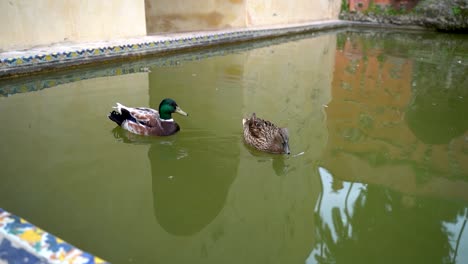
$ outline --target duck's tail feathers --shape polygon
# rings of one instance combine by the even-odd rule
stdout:
[[[124,121],[127,120],[133,122],[137,122],[135,118],[131,115],[128,109],[124,106],[120,104],[117,105],[119,111],[120,109],[120,112],[113,110],[108,116],[108,118],[116,123],[120,126],[121,126]]]
[[[112,111],[108,116],[108,118],[117,124],[117,125],[121,126],[121,125],[125,120],[124,116],[116,111]]]
[[[128,110],[128,107],[125,106],[117,102],[116,104],[117,105],[111,108],[115,109],[118,113],[122,114],[122,109],[124,109]]]

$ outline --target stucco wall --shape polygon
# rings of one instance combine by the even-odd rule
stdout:
[[[292,23],[296,23],[317,20],[337,19],[340,9],[341,0],[294,0],[290,1],[280,0],[246,0],[246,25],[249,26],[270,25]]]
[[[281,0],[209,0],[205,1],[191,0],[145,0],[146,12],[146,21],[148,34],[163,32],[179,32],[188,31],[244,27],[270,25],[294,23],[319,20],[337,19],[339,13],[341,0],[293,0],[289,1]]]
[[[245,27],[245,0],[206,0],[202,1],[196,0],[145,0],[147,31],[148,33],[167,32],[175,31],[179,32],[197,30],[202,30],[238,27]]]
[[[17,50],[56,43],[65,42],[104,41],[117,38],[134,37],[163,32],[179,32],[201,30],[209,30],[295,23],[318,20],[337,19],[341,0],[203,0],[117,0],[111,1],[95,0],[2,0],[0,6],[2,13],[0,20],[0,51]]]
[[[3,13],[0,17],[0,50],[22,49],[34,46],[66,41],[98,41],[125,37],[142,36],[146,35],[144,0],[115,0],[111,1],[99,0],[12,0],[8,1],[4,0],[0,2],[0,9]]]

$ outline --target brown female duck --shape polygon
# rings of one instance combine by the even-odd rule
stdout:
[[[243,129],[244,141],[249,145],[259,150],[271,153],[284,154],[290,154],[289,143],[289,137],[287,128],[280,128],[276,126],[272,123],[268,121],[256,117],[254,112],[251,117],[247,119],[243,119]]]

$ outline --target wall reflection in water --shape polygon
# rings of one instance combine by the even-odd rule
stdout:
[[[223,208],[229,188],[236,175],[238,160],[233,157],[229,159],[206,159],[198,149],[203,149],[206,144],[205,140],[184,140],[180,138],[176,139],[174,137],[157,139],[136,135],[117,127],[113,131],[114,137],[125,143],[149,145],[148,157],[150,164],[154,214],[160,226],[168,233],[178,236],[190,236],[196,234],[211,222]],[[231,147],[237,148],[237,142],[233,140]],[[187,144],[192,145],[193,149],[187,148]]]
[[[378,33],[357,34],[352,33],[338,34],[338,40],[332,91],[332,100],[326,109],[329,136],[322,160],[322,165],[318,169],[322,184],[322,193],[315,207],[316,235],[317,241],[306,263],[340,263],[344,262],[367,263],[466,263],[468,259],[468,233],[465,228],[468,217],[468,119],[464,116],[468,111],[467,66],[461,63],[468,50],[463,38],[457,37],[443,41],[435,41],[436,35],[423,35],[412,38],[405,34],[396,33],[385,35],[385,42]],[[432,45],[421,46],[421,42],[430,44],[432,40],[443,54],[437,53]]]
[[[468,52],[467,35],[412,34],[386,31],[350,32],[343,31],[258,42],[188,54],[124,63],[116,68],[79,71],[69,75],[57,74],[36,77],[0,85],[0,119],[2,123],[0,157],[0,199],[2,207],[25,218],[75,245],[115,263],[304,263],[352,262],[361,263],[425,263],[468,262],[466,222],[468,195],[467,72]],[[133,106],[148,106],[156,108],[164,97],[173,97],[190,117],[173,116],[183,130],[169,138],[150,138],[127,134],[104,117],[116,101]],[[292,155],[284,157],[255,152],[242,143],[241,118],[254,111],[259,115],[289,129]],[[131,74],[147,68],[144,73]]]

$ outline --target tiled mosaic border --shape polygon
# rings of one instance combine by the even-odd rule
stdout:
[[[26,255],[31,254],[30,258],[39,260],[39,263],[68,264],[103,264],[108,262],[81,250],[33,225],[25,220],[6,211],[0,208],[0,239],[4,236],[0,249],[5,246],[7,249],[6,255],[1,253],[0,260],[5,260],[9,263],[23,263],[23,260],[18,260],[18,255],[13,254],[11,248],[16,248],[19,246],[23,251],[22,255]],[[11,256],[7,255],[11,252]],[[17,245],[15,247],[11,244]],[[6,238],[9,242],[5,241]]]
[[[248,50],[270,46],[320,35],[328,33],[326,32],[315,32],[304,34],[298,34],[291,36],[286,36],[260,41],[223,47],[223,48],[206,49],[184,53],[174,54],[161,57],[144,59],[117,65],[105,65],[97,69],[77,70],[64,74],[54,74],[46,76],[34,76],[26,79],[22,78],[4,81],[0,81],[0,97],[6,97],[21,93],[33,92],[72,82],[101,77],[114,76],[138,73],[146,72],[150,71],[152,67],[176,67],[187,61],[196,61],[215,56],[221,56],[241,52]]]
[[[142,38],[143,42],[120,44],[116,45],[109,41],[108,46],[91,48],[77,48],[60,52],[39,52],[36,54],[4,58],[0,58],[0,77],[3,76],[45,69],[53,67],[63,67],[88,63],[95,61],[122,57],[130,55],[140,55],[161,53],[183,49],[203,47],[263,38],[268,38],[280,36],[288,34],[296,34],[314,31],[343,27],[350,25],[348,21],[324,21],[319,23],[312,23],[299,26],[258,29],[245,29],[224,31],[220,31],[192,34],[189,33],[163,37],[154,37],[154,40],[148,41],[152,37]]]

